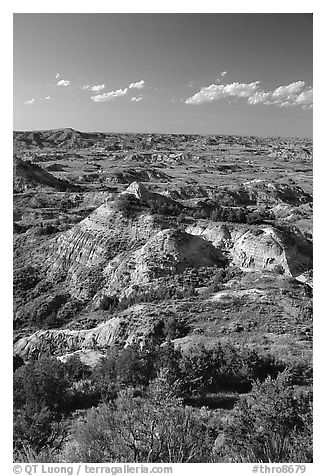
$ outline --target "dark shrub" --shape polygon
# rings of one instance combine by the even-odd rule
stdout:
[[[219,451],[219,461],[236,462],[264,462],[305,463],[312,462],[312,394],[308,391],[299,393],[294,387],[288,385],[286,373],[281,375],[275,380],[268,379],[263,383],[255,384],[251,393],[247,396],[242,398],[236,406],[228,423],[225,427],[225,440]]]
[[[51,444],[59,437],[63,435],[63,427],[61,423],[63,414],[69,409],[68,390],[69,383],[65,376],[64,365],[53,358],[43,358],[37,361],[29,363],[18,368],[14,374],[13,385],[14,409],[14,445],[17,451],[22,449],[26,443],[38,451],[46,445]]]
[[[189,332],[190,328],[188,324],[185,319],[183,319],[174,315],[169,315],[164,321],[164,334],[166,339],[168,340],[172,340],[178,338],[184,337]]]
[[[262,380],[269,376],[275,378],[280,371],[284,370],[285,365],[275,361],[274,357],[267,355],[260,355],[254,351],[245,348],[235,347],[229,344],[223,344],[219,343],[215,348],[207,348],[203,345],[198,345],[194,346],[187,352],[182,355],[180,364],[182,372],[182,385],[185,396],[201,395],[212,392],[233,391],[241,393],[250,391],[252,385],[252,381],[257,379]]]
[[[151,385],[146,399],[135,397],[132,388],[120,393],[118,399],[113,403],[100,405],[98,408],[89,410],[84,419],[75,422],[72,427],[70,441],[66,444],[62,454],[62,460],[68,462],[155,462],[188,463],[212,461],[211,454],[216,434],[209,422],[210,413],[204,410],[198,412],[188,407],[182,407],[179,401],[172,396],[159,378]]]
[[[36,413],[44,406],[55,412],[61,412],[65,409],[66,403],[66,393],[68,386],[68,382],[65,376],[64,365],[55,358],[42,358],[36,361],[28,363],[18,368],[14,374],[14,378],[13,382],[14,388],[14,406],[18,408],[27,405]]]

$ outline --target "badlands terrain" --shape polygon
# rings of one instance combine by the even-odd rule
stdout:
[[[112,349],[145,349],[152,345],[161,348],[169,346],[185,355],[195,348],[213,352],[220,347],[245,350],[272,360],[281,370],[295,368],[297,386],[307,391],[311,382],[312,322],[312,140],[304,139],[190,135],[85,133],[70,129],[14,133],[14,356],[19,371],[31,363],[50,356],[64,363],[75,357],[92,372]],[[220,410],[229,414],[242,393],[247,394],[250,388],[230,388],[226,386],[188,391],[185,401],[188,405]],[[220,461],[239,458],[230,450]],[[65,456],[67,461],[77,461],[78,457]],[[292,455],[294,462],[301,459]]]

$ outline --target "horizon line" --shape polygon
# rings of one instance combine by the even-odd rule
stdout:
[[[124,132],[120,131],[97,131],[95,130],[83,131],[69,126],[67,127],[43,129],[13,129],[13,132],[46,132],[50,131],[71,130],[76,132],[85,133],[115,134],[123,134],[134,135],[138,134],[155,135],[184,135],[207,136],[217,136],[240,137],[251,137],[265,138],[269,138],[300,139],[304,139],[313,140],[313,136],[270,136],[250,134],[224,133],[201,133],[179,132],[162,132],[158,131],[142,132],[128,131]]]

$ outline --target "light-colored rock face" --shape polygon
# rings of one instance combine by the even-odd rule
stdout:
[[[135,181],[130,184],[125,191],[121,193],[121,196],[126,195],[131,195],[138,199],[143,204],[147,202],[154,201],[158,204],[172,204],[178,207],[179,203],[165,195],[157,192],[152,192],[145,187],[141,182]]]
[[[199,237],[177,230],[167,229],[158,232],[143,246],[133,252],[127,253],[122,253],[114,258],[105,269],[104,273],[106,284],[100,295],[107,295],[111,296],[118,293],[130,296],[133,286],[147,284],[163,276],[171,275],[182,272],[188,267],[213,266],[218,266],[224,264],[225,258],[217,249],[208,242]]]
[[[58,353],[65,353],[83,349],[107,348],[118,340],[119,335],[122,331],[121,322],[119,318],[115,317],[91,330],[41,330],[36,332],[30,336],[20,339],[14,346],[14,354],[25,358],[29,358],[33,356],[37,356],[43,352]]]
[[[98,351],[96,350],[87,349],[83,350],[78,350],[73,352],[69,352],[62,355],[57,358],[62,362],[65,363],[72,357],[78,357],[82,363],[86,365],[91,368],[93,368],[99,363],[101,359],[105,357],[107,355],[103,352]]]
[[[149,193],[146,188],[142,183],[138,182],[132,182],[128,187],[123,193],[123,194],[128,193],[133,195],[137,198],[146,200],[149,195]]]
[[[209,299],[209,301],[218,302],[222,302],[226,303],[231,302],[236,298],[241,298],[244,296],[250,300],[256,301],[265,302],[266,297],[266,293],[260,289],[252,288],[250,289],[235,291],[230,290],[226,291],[220,291],[212,295]]]
[[[196,224],[191,225],[186,228],[186,232],[194,235],[199,236],[212,243],[215,247],[219,248],[227,249],[232,246],[235,238],[235,230],[227,225],[223,223],[206,223],[201,221],[197,221]],[[240,230],[239,236],[241,236],[241,232]]]
[[[283,242],[281,234],[269,227],[261,228],[248,230],[239,238],[235,241],[234,246],[230,253],[233,260],[237,265],[244,268],[263,269],[273,269],[276,265],[281,266],[284,273],[291,276],[289,257],[286,248]]]
[[[123,249],[134,242],[147,240],[157,228],[153,216],[144,214],[139,216],[134,219],[128,218],[122,213],[112,208],[112,201],[101,206],[85,219],[68,231],[60,235],[52,248],[48,261],[50,272],[57,269],[68,270],[74,270],[81,266],[91,267],[92,266],[99,266],[105,263],[112,257],[112,253],[116,254],[119,250],[114,249],[110,252],[114,243],[123,243]]]
[[[59,270],[64,271],[69,270],[71,279],[80,267],[103,267],[122,250],[127,250],[137,247],[138,243],[144,243],[164,227],[162,221],[158,222],[151,214],[146,212],[130,215],[120,205],[118,201],[108,201],[99,207],[87,217],[67,232],[60,234],[52,246],[47,262],[49,273]],[[149,197],[159,194],[152,194],[140,183],[134,181],[121,195],[127,196],[132,195],[145,202]],[[162,200],[168,200],[162,196]]]
[[[14,344],[13,352],[25,360],[32,358],[37,358],[41,355],[55,355],[62,358],[63,360],[72,355],[77,355],[84,356],[86,360],[94,358],[95,361],[103,355],[107,349],[115,345],[122,345],[127,346],[132,344],[145,342],[148,336],[153,334],[156,323],[160,320],[156,317],[153,317],[153,306],[144,304],[137,304],[118,314],[93,328],[85,330],[56,329],[44,330],[39,330],[28,336],[20,339]]]
[[[233,224],[214,224],[201,221],[195,225],[191,225],[185,230],[189,233],[198,235],[211,242],[215,246],[228,252],[228,256],[232,263],[242,268],[254,270],[274,270],[276,266],[285,274],[295,276],[310,268],[312,264],[312,246],[299,232],[295,235],[291,235],[291,242],[284,232],[277,230],[271,226],[252,226]]]
[[[313,274],[312,270],[309,270],[300,275],[296,277],[297,281],[301,282],[308,285],[311,288],[313,288]]]

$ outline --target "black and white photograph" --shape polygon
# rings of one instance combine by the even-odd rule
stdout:
[[[214,463],[214,474],[226,474],[215,464],[251,463],[245,475],[280,468],[286,473],[304,474],[313,460],[313,16],[307,2],[307,13],[193,13],[109,12],[13,13],[13,30],[13,452],[14,474],[44,463],[56,474],[87,474],[88,464],[109,473],[117,465],[125,475],[138,465],[139,472],[178,473],[174,463]]]

